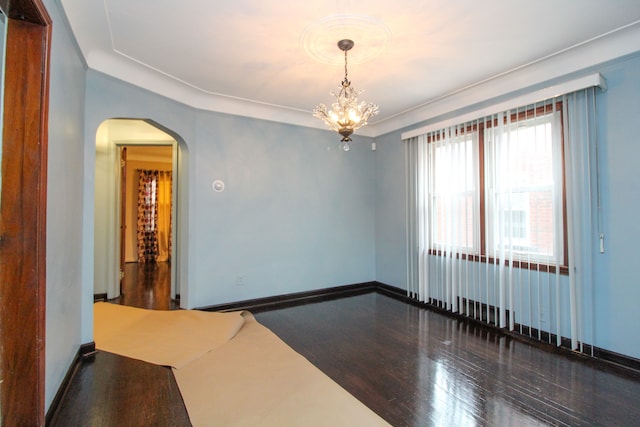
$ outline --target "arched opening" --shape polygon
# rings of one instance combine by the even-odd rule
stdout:
[[[148,236],[150,231],[138,230],[140,226],[136,221],[136,216],[146,214],[137,212],[140,206],[131,206],[137,201],[140,173],[145,170],[158,172],[162,175],[170,174],[170,195],[165,195],[162,203],[170,203],[169,211],[154,204],[155,219],[150,230],[154,233],[155,247],[159,252],[147,267],[156,267],[162,261],[161,271],[169,275],[170,287],[168,297],[175,302],[185,290],[181,288],[187,281],[179,279],[185,272],[180,267],[186,257],[182,250],[186,245],[180,243],[184,240],[182,215],[186,214],[186,199],[182,195],[184,169],[181,165],[182,153],[187,150],[184,141],[176,134],[149,120],[135,119],[108,119],[101,123],[96,133],[94,208],[94,295],[107,299],[122,298],[125,302],[127,297],[122,291],[122,285],[132,278],[125,275],[139,271],[126,263],[144,263],[150,260],[139,259],[139,245],[148,240],[137,240],[142,231]],[[157,275],[158,268],[146,268],[139,270],[155,277],[148,276],[149,280],[162,280],[163,275]],[[165,309],[170,308],[163,302],[148,302],[147,308]],[[145,297],[164,298],[152,292]],[[161,197],[156,187],[152,196]],[[132,289],[129,285],[129,301],[132,301]],[[138,278],[139,283],[148,283]]]

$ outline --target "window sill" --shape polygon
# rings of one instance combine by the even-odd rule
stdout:
[[[518,260],[504,260],[504,265],[507,266],[511,265],[512,267],[541,272],[556,274],[556,273],[559,268],[559,274],[569,276],[569,267],[565,265],[556,266],[538,262],[530,262]],[[489,257],[485,255],[477,255],[460,253],[450,254],[457,259],[473,261],[475,262],[489,264],[495,264],[501,261],[493,257]],[[445,256],[442,250],[429,249],[428,254],[436,256]]]

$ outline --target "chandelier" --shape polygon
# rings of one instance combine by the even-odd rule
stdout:
[[[331,106],[330,112],[324,104],[319,104],[313,111],[313,116],[321,119],[333,130],[337,131],[342,137],[340,147],[347,152],[350,148],[348,143],[352,141],[350,137],[354,131],[367,124],[368,119],[372,116],[378,113],[378,106],[372,103],[358,102],[358,95],[363,91],[357,91],[351,87],[351,83],[348,79],[347,64],[347,53],[354,45],[354,41],[347,39],[342,39],[337,44],[338,48],[344,52],[345,60],[345,73],[339,93],[330,92],[330,94],[336,97],[336,100]]]

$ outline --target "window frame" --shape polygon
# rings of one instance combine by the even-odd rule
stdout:
[[[477,146],[477,164],[476,169],[478,174],[475,198],[479,201],[478,223],[473,222],[473,227],[479,227],[479,242],[474,241],[472,251],[465,247],[453,247],[456,251],[453,255],[458,259],[494,264],[498,261],[496,257],[489,254],[487,232],[487,220],[488,214],[486,198],[486,184],[485,129],[498,125],[498,117],[487,121],[481,119],[463,124],[456,128],[456,133],[464,131],[464,134],[475,133]],[[564,117],[563,104],[561,100],[555,100],[542,105],[530,106],[520,109],[509,111],[509,121],[505,116],[503,124],[514,123],[556,113],[560,115],[558,135],[560,136],[560,156],[561,182],[558,187],[561,192],[561,212],[562,224],[560,230],[553,230],[554,237],[557,241],[557,231],[562,233],[562,247],[558,249],[558,266],[560,274],[568,275],[568,248],[566,178],[564,139]],[[510,260],[504,260],[505,265],[510,264],[514,267],[544,272],[555,273],[557,269],[556,264],[537,260],[526,261],[522,259]],[[446,253],[439,244],[433,242],[427,250],[430,255],[442,256]],[[430,132],[426,138],[427,144],[435,143],[441,139],[439,132]],[[476,242],[478,244],[477,252],[475,249]]]

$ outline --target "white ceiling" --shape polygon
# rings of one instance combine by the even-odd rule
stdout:
[[[311,117],[311,110],[319,103],[331,104],[330,91],[337,90],[344,73],[342,52],[334,45],[341,37],[353,38],[356,44],[350,54],[349,78],[356,89],[365,90],[360,99],[379,104],[380,114],[369,121],[369,136],[399,128],[425,115],[424,110],[466,89],[490,84],[503,74],[514,74],[517,86],[524,69],[537,70],[526,78],[533,83],[568,73],[588,65],[640,50],[640,0],[506,0],[462,1],[442,0],[294,1],[258,0],[60,0],[89,67],[195,107],[322,128],[321,121]],[[309,55],[309,34],[328,17],[336,14],[347,23],[361,18],[379,24],[386,31],[385,38],[357,27],[332,29],[323,37],[315,35],[310,48],[335,53],[335,57],[320,63]],[[363,62],[360,58],[374,48],[380,51],[375,58]],[[496,96],[514,89],[496,86]]]

